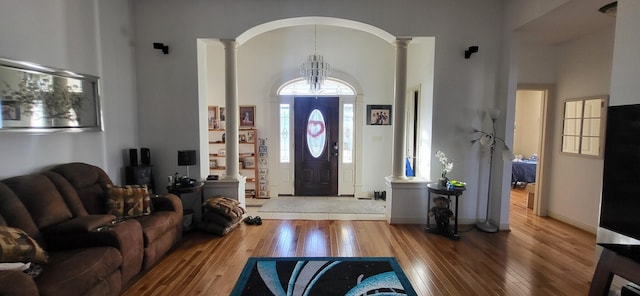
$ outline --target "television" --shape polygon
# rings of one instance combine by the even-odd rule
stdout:
[[[599,226],[640,241],[640,104],[635,105],[610,106],[608,109],[605,139],[604,162],[603,183]]]

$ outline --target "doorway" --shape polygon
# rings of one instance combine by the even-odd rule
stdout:
[[[298,196],[338,196],[338,188],[339,134],[339,97],[294,97],[294,157],[295,161],[294,194]]]
[[[514,158],[512,170],[512,190],[524,191],[527,196],[526,203],[522,208],[531,210],[535,215],[546,216],[545,189],[544,164],[547,158],[545,155],[550,155],[549,145],[551,141],[547,139],[551,130],[548,126],[550,119],[548,103],[551,86],[541,85],[529,86],[519,86],[516,95],[513,150]],[[530,171],[533,165],[534,170]]]

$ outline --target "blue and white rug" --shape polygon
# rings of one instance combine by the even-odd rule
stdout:
[[[233,290],[231,295],[274,295],[278,296],[327,295],[417,295],[395,258],[390,257],[251,257],[250,256]]]

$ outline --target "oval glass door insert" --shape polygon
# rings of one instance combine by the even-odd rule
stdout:
[[[324,150],[326,138],[326,127],[324,117],[318,109],[315,109],[310,113],[307,125],[307,146],[310,153],[315,159],[321,156]]]

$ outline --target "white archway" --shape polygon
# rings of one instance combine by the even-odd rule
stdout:
[[[261,24],[249,29],[237,37],[236,41],[239,46],[252,38],[261,34],[275,29],[294,26],[305,25],[326,25],[344,27],[366,32],[378,37],[392,44],[396,39],[396,37],[389,33],[379,28],[363,23],[351,20],[328,17],[315,17],[301,17],[291,18],[273,21],[267,23]]]

